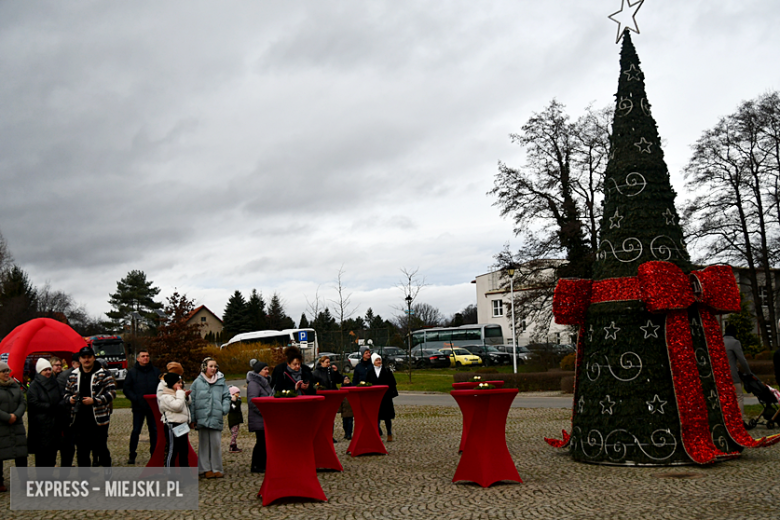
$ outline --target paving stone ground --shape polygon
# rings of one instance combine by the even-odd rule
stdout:
[[[320,472],[319,479],[329,502],[281,501],[264,508],[256,495],[263,477],[249,472],[253,436],[242,426],[239,444],[244,453],[228,454],[229,430],[225,429],[222,448],[227,478],[199,482],[199,511],[138,511],[118,512],[96,511],[10,511],[8,492],[0,495],[0,506],[7,518],[22,519],[44,518],[215,519],[261,518],[266,519],[515,519],[758,519],[777,518],[780,507],[780,447],[745,451],[740,459],[711,466],[645,467],[611,467],[576,463],[564,452],[551,449],[542,438],[557,434],[568,425],[570,411],[555,409],[510,409],[507,427],[507,444],[524,483],[501,483],[485,489],[471,483],[451,483],[458,461],[461,418],[458,408],[423,406],[396,406],[397,418],[393,425],[396,441],[387,444],[389,455],[353,457],[343,454],[348,442],[342,440],[335,445],[345,472]],[[131,410],[117,410],[112,419],[109,444],[116,465],[127,461],[127,442],[131,428]],[[145,464],[149,454],[139,453],[138,466]],[[11,461],[4,464],[4,475],[8,481]],[[344,436],[337,416],[336,435]],[[194,446],[198,436],[191,434]]]

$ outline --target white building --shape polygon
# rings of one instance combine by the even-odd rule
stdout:
[[[512,342],[510,286],[508,276],[505,271],[495,271],[477,276],[473,282],[476,286],[477,318],[477,323],[493,323],[501,325],[506,345]],[[517,329],[516,336],[518,345],[526,345],[539,342],[548,343],[576,343],[576,334],[571,334],[571,328],[551,322],[549,327],[543,332],[537,330],[537,325],[519,314],[516,314]],[[541,284],[555,284],[554,267],[563,260],[545,260],[541,269],[531,277],[533,287],[537,287]],[[514,276],[514,290],[516,298],[521,291],[527,291],[532,288],[527,276],[523,277],[524,283],[520,282],[519,270],[526,266],[520,266]],[[534,267],[539,268],[538,261]]]

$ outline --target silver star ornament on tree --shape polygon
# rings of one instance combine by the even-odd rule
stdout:
[[[608,18],[618,24],[616,43],[619,42],[625,30],[633,31],[639,34],[640,32],[635,18],[638,11],[641,7],[644,1],[645,0],[621,0],[621,9],[615,13],[611,14]]]

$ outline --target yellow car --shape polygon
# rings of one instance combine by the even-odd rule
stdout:
[[[438,351],[449,356],[450,360],[450,367],[456,367],[472,365],[482,365],[482,359],[478,356],[473,354],[467,350],[462,348],[445,348]]]

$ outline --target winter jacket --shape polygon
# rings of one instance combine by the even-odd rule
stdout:
[[[234,402],[231,397],[230,407],[228,415],[228,423],[229,429],[236,425],[242,424],[244,422],[241,408],[242,402],[241,398],[237,396],[237,398]]]
[[[190,412],[197,429],[207,428],[211,429],[222,430],[224,426],[223,418],[229,412],[230,402],[230,394],[224,376],[219,374],[216,382],[212,384],[205,380],[205,376],[202,372],[191,385],[190,406]]]
[[[116,383],[108,370],[102,368],[98,368],[96,363],[91,376],[91,390],[90,394],[94,401],[92,408],[95,419],[98,425],[104,426],[109,424],[112,409],[111,404],[116,396]],[[68,405],[71,397],[79,395],[79,391],[81,368],[74,370],[69,377],[65,392],[64,399]],[[71,406],[71,410],[70,425],[75,421],[76,414],[79,408],[78,406]]]
[[[742,367],[745,374],[750,374],[752,373],[743,352],[741,344],[734,336],[724,336],[724,345],[730,365],[732,380],[734,384],[741,383],[737,362]]]
[[[28,453],[36,453],[38,449],[57,449],[64,429],[67,425],[68,418],[62,413],[67,411],[62,396],[58,382],[53,376],[48,378],[40,374],[36,374],[27,392],[28,412]]]
[[[295,390],[295,384],[289,375],[285,374],[288,365],[285,363],[279,363],[273,370],[271,378],[271,385],[275,392],[279,392],[285,390]],[[303,383],[309,383],[308,389],[302,391],[302,395],[316,395],[316,390],[312,381],[312,371],[307,365],[301,365],[301,375]]]
[[[172,390],[166,386],[157,397],[159,408],[163,423],[184,423],[189,424],[191,420],[189,405],[189,398],[184,390]]]
[[[61,394],[64,396],[67,383],[70,375],[75,369],[70,367],[69,369],[65,370],[58,375],[56,379],[60,388]]]
[[[149,408],[148,402],[144,399],[144,395],[151,395],[156,393],[158,383],[160,379],[160,371],[150,363],[145,366],[140,365],[137,361],[135,366],[128,371],[123,388],[124,394],[131,402],[133,412],[147,412]]]
[[[320,365],[318,365],[312,372],[312,381],[315,385],[319,382],[319,390],[334,390],[338,389],[338,385],[342,383],[343,377],[337,370],[333,370],[331,367],[325,368]]]
[[[354,418],[354,413],[349,402],[348,398],[345,397],[341,403],[338,411],[341,415],[342,419],[347,418]],[[350,384],[352,383],[341,384],[341,389],[346,389],[354,385]]]
[[[383,396],[379,411],[379,420],[395,419],[395,414],[393,402],[393,398],[398,395],[396,381],[393,373],[386,368],[382,367],[378,377],[372,365],[372,367],[367,377],[367,381],[375,385],[386,385],[389,387]]]
[[[6,385],[0,384],[0,460],[14,459],[20,457],[26,457],[28,453],[26,434],[22,418],[26,409],[26,404],[21,387],[11,378]],[[11,414],[16,415],[16,420],[13,424],[9,424]]]
[[[369,359],[369,361],[365,361],[361,359],[356,366],[353,373],[352,383],[356,386],[359,383],[363,381],[367,381],[367,378],[369,371],[373,371],[373,365]]]
[[[274,393],[269,381],[267,378],[253,371],[249,371],[246,378],[247,382],[248,418],[248,428],[250,432],[255,431],[264,430],[264,425],[263,418],[258,408],[252,402],[252,398],[263,397],[271,397]]]

